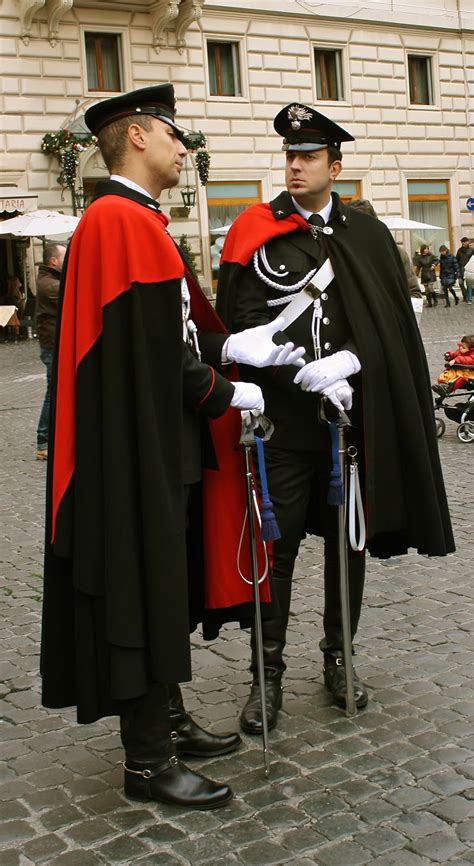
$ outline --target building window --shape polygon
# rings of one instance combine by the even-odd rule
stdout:
[[[408,67],[410,100],[410,104],[429,105],[433,104],[432,67],[432,61],[430,56],[408,55]]]
[[[85,34],[85,41],[87,68],[87,85],[89,91],[108,92],[122,91],[121,56],[120,36],[116,34],[89,32]]]
[[[329,49],[315,48],[314,52],[316,77],[316,92],[318,100],[335,101],[344,100],[344,93],[342,69],[342,50],[336,49]]]
[[[209,90],[211,96],[242,96],[238,43],[232,42],[220,42],[208,41],[207,45],[209,77]]]
[[[335,180],[333,187],[334,191],[338,193],[342,201],[347,204],[350,204],[350,202],[361,198],[361,184],[360,180],[344,181],[339,181]]]
[[[212,286],[214,291],[216,287],[221,253],[227,232],[231,224],[240,213],[252,204],[259,203],[262,199],[261,182],[233,182],[210,183],[206,186],[208,207],[211,264],[212,272]]]
[[[449,196],[449,182],[445,180],[408,180],[408,189],[409,213],[410,219],[440,228],[429,228],[410,231],[412,253],[416,252],[423,243],[429,245],[433,253],[438,255],[439,246],[443,244],[452,249],[452,235]]]

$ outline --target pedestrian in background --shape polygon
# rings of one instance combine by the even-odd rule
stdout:
[[[474,241],[469,241],[469,249],[471,254],[464,267],[465,300],[467,304],[471,305],[474,289]]]
[[[52,367],[58,305],[60,279],[66,250],[65,245],[47,242],[43,252],[43,263],[39,265],[36,287],[36,327],[40,348],[40,358],[46,369],[46,390],[37,429],[37,441],[36,460],[47,461],[48,451],[51,371]]]
[[[473,246],[468,237],[463,237],[461,240],[461,245],[458,249],[456,255],[460,271],[459,283],[462,291],[463,299],[466,303],[468,301],[467,294],[467,290],[464,271],[466,266],[473,254]],[[472,296],[472,289],[471,294]]]
[[[414,257],[414,264],[416,273],[424,287],[428,305],[429,307],[436,306],[438,302],[435,290],[437,275],[434,267],[439,264],[439,260],[431,251],[429,245],[423,244],[420,248],[420,252]]]
[[[446,308],[450,307],[449,292],[454,297],[455,305],[458,305],[459,300],[454,289],[454,284],[460,275],[460,271],[457,259],[449,250],[446,245],[439,246],[440,260],[440,281],[444,291],[445,301]]]

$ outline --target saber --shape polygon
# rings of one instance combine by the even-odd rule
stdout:
[[[265,431],[264,440],[269,438],[273,429],[273,425],[261,416],[257,418],[249,413],[242,413],[242,429],[240,441],[244,448],[247,503],[248,524],[252,579],[255,613],[255,638],[262,719],[264,777],[269,778],[270,769],[269,764],[268,729],[266,706],[265,673],[263,647],[263,642],[257,552],[255,525],[256,511],[254,494],[253,465],[251,449],[255,442],[255,428],[260,425]]]
[[[339,410],[326,398],[320,401],[319,412],[321,421],[326,421],[329,425],[332,444],[333,471],[331,475],[338,474],[338,479],[330,479],[339,481],[340,489],[336,495],[331,498],[331,489],[328,499],[329,504],[334,505],[338,508],[338,553],[339,579],[344,666],[346,689],[346,716],[352,716],[357,714],[357,709],[355,701],[352,659],[352,640],[350,611],[348,554],[346,530],[346,455],[345,428],[352,425],[344,410]]]
[[[348,419],[344,412],[340,412],[336,424],[338,436],[338,442],[339,464],[344,494],[342,504],[338,506],[338,548],[341,615],[343,638],[343,650],[346,686],[346,715],[349,717],[357,714],[354,692],[352,657],[352,638],[350,616],[349,578],[346,530],[346,453],[345,430]]]

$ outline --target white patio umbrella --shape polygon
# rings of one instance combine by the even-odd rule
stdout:
[[[64,214],[57,212],[45,210],[38,210],[29,212],[13,218],[5,220],[0,223],[0,235],[12,235],[16,237],[47,237],[56,238],[60,236],[71,235],[74,231],[80,221],[80,217]]]
[[[380,219],[390,230],[420,230],[429,229],[442,230],[443,227],[420,222],[401,217],[386,217]]]

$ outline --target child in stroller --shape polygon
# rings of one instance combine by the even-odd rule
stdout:
[[[456,350],[445,353],[446,368],[438,378],[438,382],[431,386],[433,390],[438,396],[435,400],[435,410],[442,410],[448,419],[454,421],[459,425],[456,432],[459,440],[463,442],[474,442],[474,335],[462,336]],[[445,422],[440,418],[436,416],[436,428],[438,437],[443,436],[446,428]],[[456,402],[450,404],[450,398],[454,398]]]
[[[474,380],[474,335],[466,335],[462,337],[455,350],[446,352],[444,356],[446,362],[445,368],[438,378],[437,383],[432,386],[432,390],[439,395],[445,397],[451,394],[458,389],[466,386],[470,380]]]

